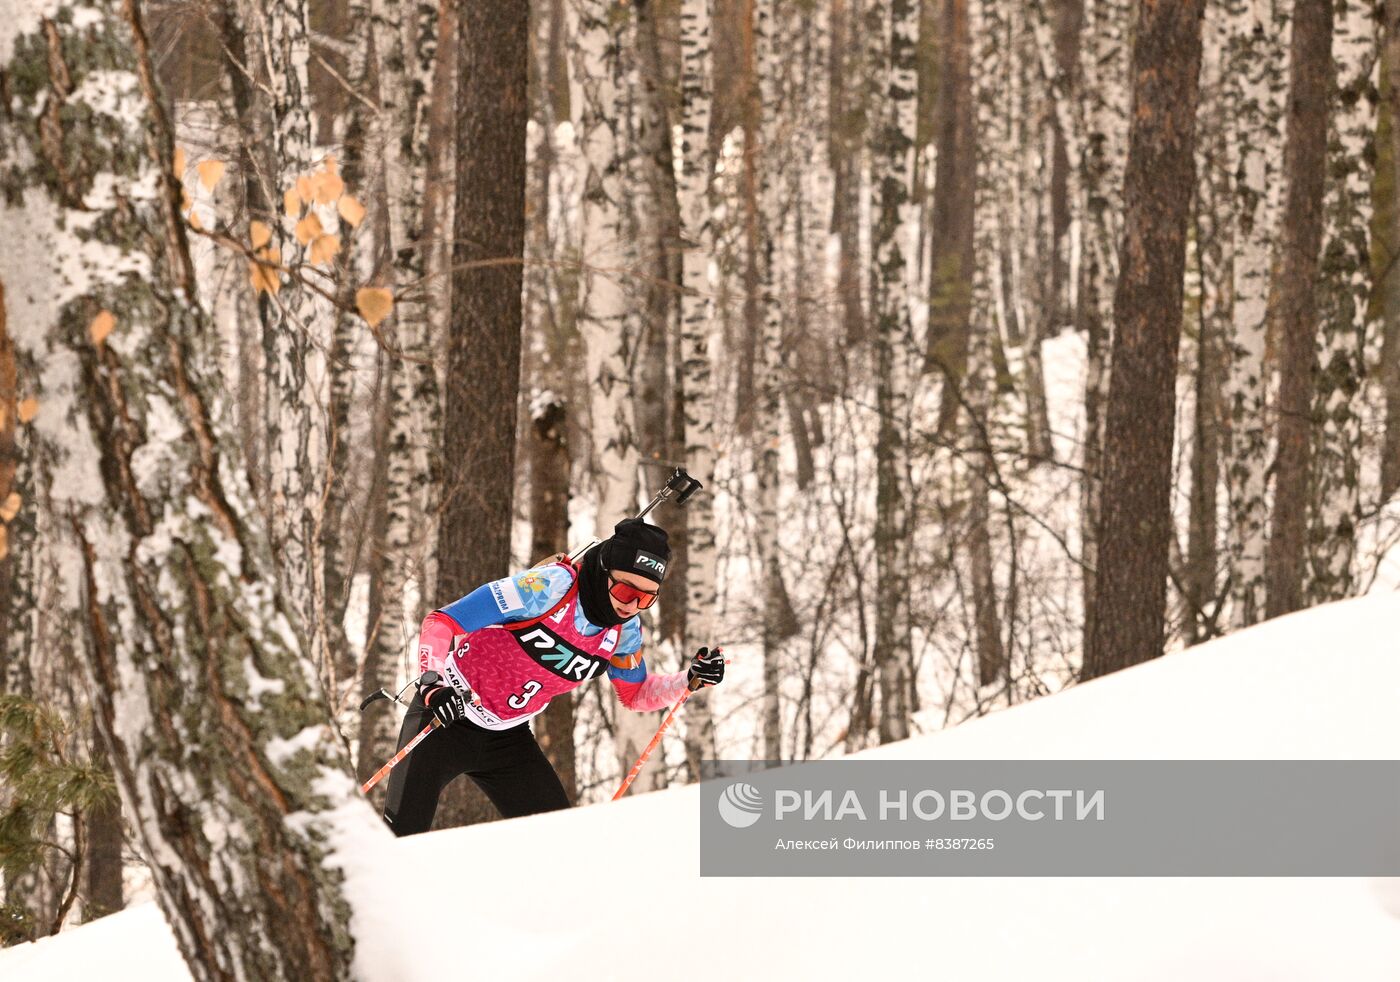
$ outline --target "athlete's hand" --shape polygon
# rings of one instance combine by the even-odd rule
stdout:
[[[438,721],[446,726],[466,717],[466,707],[464,698],[449,686],[439,686],[424,692],[423,697],[424,704]]]
[[[702,646],[697,652],[688,672],[688,686],[692,691],[705,686],[717,685],[723,680],[725,662],[722,649],[716,646],[713,650]]]

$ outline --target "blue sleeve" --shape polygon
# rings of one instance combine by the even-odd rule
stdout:
[[[572,573],[559,566],[550,566],[526,571],[485,584],[458,600],[440,609],[469,633],[484,627],[526,620],[544,614],[564,597],[573,581]]]

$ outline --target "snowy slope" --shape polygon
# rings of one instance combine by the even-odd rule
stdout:
[[[355,821],[348,885],[355,908],[359,966],[375,982],[484,978],[617,979],[915,977],[953,979],[1400,980],[1400,881],[1352,879],[701,879],[698,875],[698,790],[691,786],[609,804],[400,840]],[[951,730],[869,752],[866,756],[917,758],[1400,758],[1400,595],[1386,594],[1308,611]],[[188,978],[159,912],[146,904],[35,945],[0,951],[0,979],[11,982],[98,977],[156,982]]]

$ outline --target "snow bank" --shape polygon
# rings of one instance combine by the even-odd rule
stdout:
[[[1173,878],[1149,879],[701,879],[698,875],[698,790],[687,787],[608,804],[395,841],[389,836],[358,836],[359,855],[347,868],[362,974],[375,982],[437,982],[444,977],[661,979],[715,977],[798,979],[913,975],[963,979],[1304,980],[1394,980],[1400,977],[1400,883],[1394,880]],[[1310,610],[951,730],[866,752],[867,757],[978,759],[1400,758],[1400,644],[1400,595],[1386,594]],[[156,908],[147,904],[33,945],[0,952],[0,976],[8,982],[84,977],[162,982],[189,978]]]

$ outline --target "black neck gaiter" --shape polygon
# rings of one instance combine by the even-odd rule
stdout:
[[[627,618],[618,616],[612,605],[608,590],[607,572],[602,563],[602,548],[596,545],[586,553],[580,562],[578,577],[578,590],[579,602],[586,618],[596,626],[605,628],[622,624]]]

